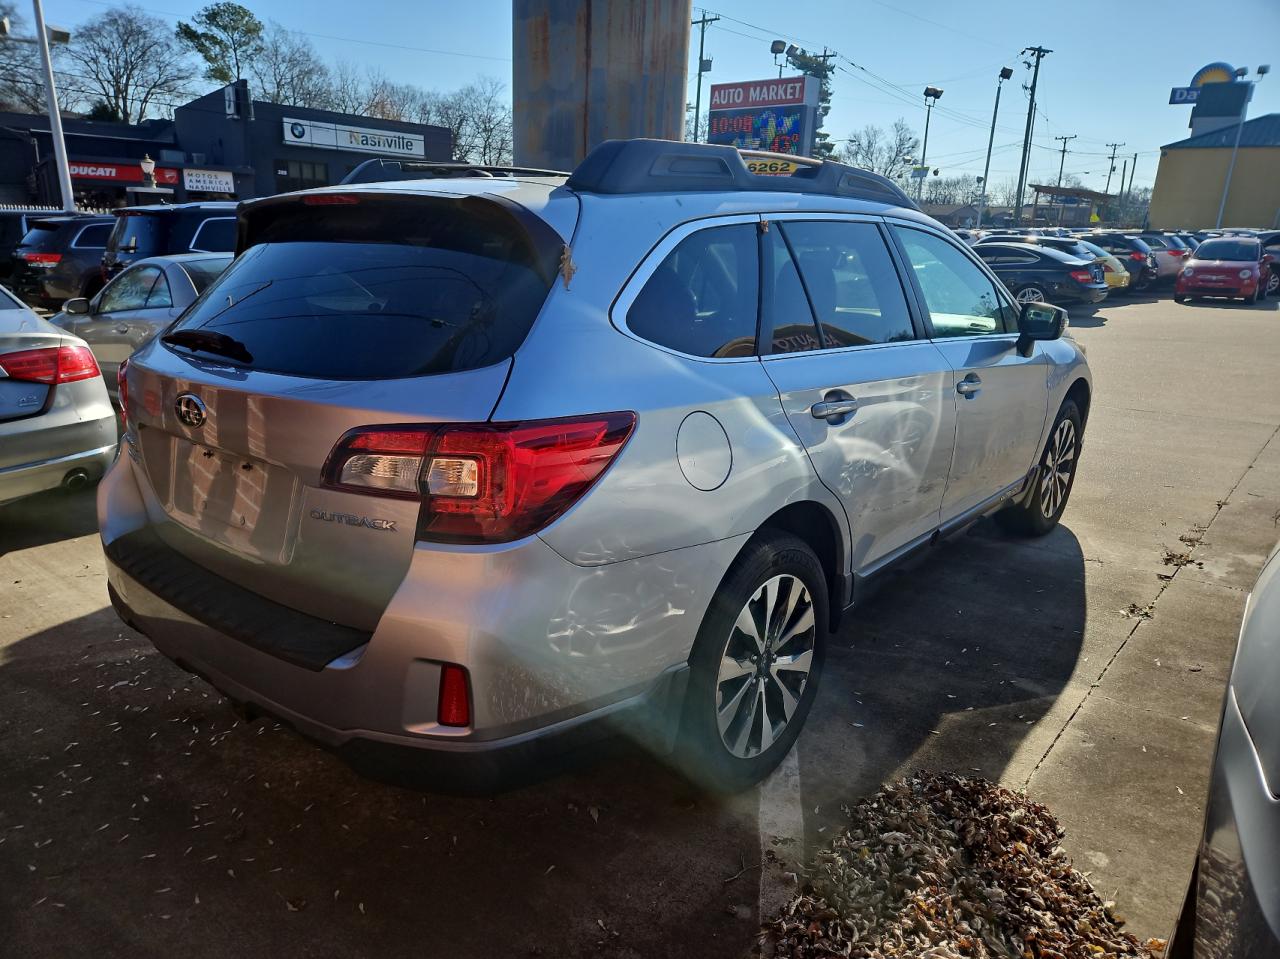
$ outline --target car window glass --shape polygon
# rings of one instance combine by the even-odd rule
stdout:
[[[182,263],[182,268],[190,279],[197,295],[201,294],[227,267],[231,263],[230,259],[215,258],[186,261]]]
[[[74,248],[105,248],[112,224],[96,224],[85,227],[80,231],[73,244]]]
[[[772,277],[766,277],[766,318],[770,351],[775,354],[818,350],[822,347],[812,311],[793,258],[779,230],[771,230],[766,234],[769,256],[766,260],[772,273]]]
[[[118,217],[108,242],[108,248],[117,251],[126,251],[143,256],[165,252],[163,248],[167,240],[168,228],[168,218],[159,215],[143,214],[126,214]]]
[[[627,312],[627,326],[638,336],[683,353],[703,357],[733,357],[754,355],[758,305],[758,256],[755,224],[741,224],[697,231],[680,242],[647,281]]]
[[[160,273],[158,268],[151,266],[144,266],[122,272],[101,292],[96,313],[110,313],[145,308],[150,291]]]
[[[1145,237],[1144,240],[1151,249],[1156,250],[1162,250],[1167,249],[1168,246],[1162,238],[1154,237]]]
[[[150,291],[146,301],[146,308],[150,309],[157,308],[168,308],[173,306],[173,302],[169,283],[163,271],[159,271],[155,282]]]
[[[829,221],[788,221],[780,227],[792,252],[819,326],[825,349],[913,340],[915,335],[903,290],[888,250],[877,226],[873,223]]]
[[[1196,259],[1204,260],[1250,261],[1259,259],[1260,249],[1255,242],[1241,241],[1226,239],[1211,239],[1203,243],[1196,251]]]
[[[934,337],[968,336],[1004,332],[1002,313],[994,285],[982,271],[957,249],[942,239],[918,230],[895,227],[923,294],[931,319]]]
[[[236,220],[232,218],[213,218],[201,223],[191,241],[190,250],[201,252],[229,252],[234,250],[236,241]]]

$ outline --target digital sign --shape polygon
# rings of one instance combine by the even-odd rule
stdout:
[[[807,156],[811,152],[818,94],[818,81],[812,77],[795,77],[712,85],[708,120],[708,142],[741,148]]]

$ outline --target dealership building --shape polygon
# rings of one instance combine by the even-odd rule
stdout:
[[[452,140],[447,128],[371,118],[249,100],[243,80],[176,108],[172,119],[148,120],[136,125],[63,118],[64,137],[77,205],[84,209],[108,209],[136,202],[242,199],[337,183],[359,163],[376,156],[418,160],[451,160]],[[59,205],[60,197],[47,116],[0,112],[0,205]],[[148,155],[155,163],[155,190],[144,189],[140,162]]]

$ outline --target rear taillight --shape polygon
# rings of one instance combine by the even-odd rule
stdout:
[[[338,205],[357,205],[360,201],[358,197],[348,194],[320,193],[322,194],[308,194],[303,196],[303,204],[311,206]]]
[[[42,268],[52,268],[58,264],[62,258],[61,254],[50,253],[25,252],[20,254],[27,263],[32,266]]]
[[[1131,251],[1129,255],[1129,259],[1139,262],[1145,263],[1148,259],[1148,255],[1139,251]]]
[[[463,666],[446,662],[442,667],[438,701],[437,720],[440,725],[454,727],[464,727],[470,725],[470,709],[467,672]]]
[[[128,360],[127,358],[119,364],[117,372],[117,394],[121,412],[121,418],[122,426],[127,429],[129,421],[128,398],[128,385],[127,378]]]
[[[1094,282],[1093,274],[1088,270],[1072,270],[1069,274],[1070,277],[1080,283],[1090,283]]]
[[[100,370],[90,349],[82,346],[63,346],[21,351],[0,355],[0,367],[10,380],[41,383],[54,385],[91,379],[100,375]]]
[[[589,489],[623,448],[637,420],[631,411],[572,418],[497,424],[436,425],[372,427],[351,431],[339,441],[322,472],[326,488],[422,501],[417,537],[424,541],[459,543],[487,543],[511,541],[537,532],[563,513]]]

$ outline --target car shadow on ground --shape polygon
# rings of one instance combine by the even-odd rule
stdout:
[[[96,492],[92,487],[75,491],[53,490],[24,498],[0,507],[0,556],[16,551],[89,535],[97,531]]]
[[[741,955],[755,938],[759,848],[757,793],[722,799],[701,794],[660,760],[622,743],[600,759],[537,784],[489,798],[452,797],[363,779],[336,758],[268,720],[245,725],[213,689],[170,664],[116,618],[105,607],[12,643],[0,651],[0,839],[0,934],[16,956],[415,956]],[[923,765],[997,777],[1065,687],[1081,650],[1085,621],[1083,560],[1075,537],[1064,527],[1040,541],[1012,540],[986,521],[892,577],[834,637],[817,703],[798,748],[809,851],[839,828],[839,802],[855,801],[897,773]]]

